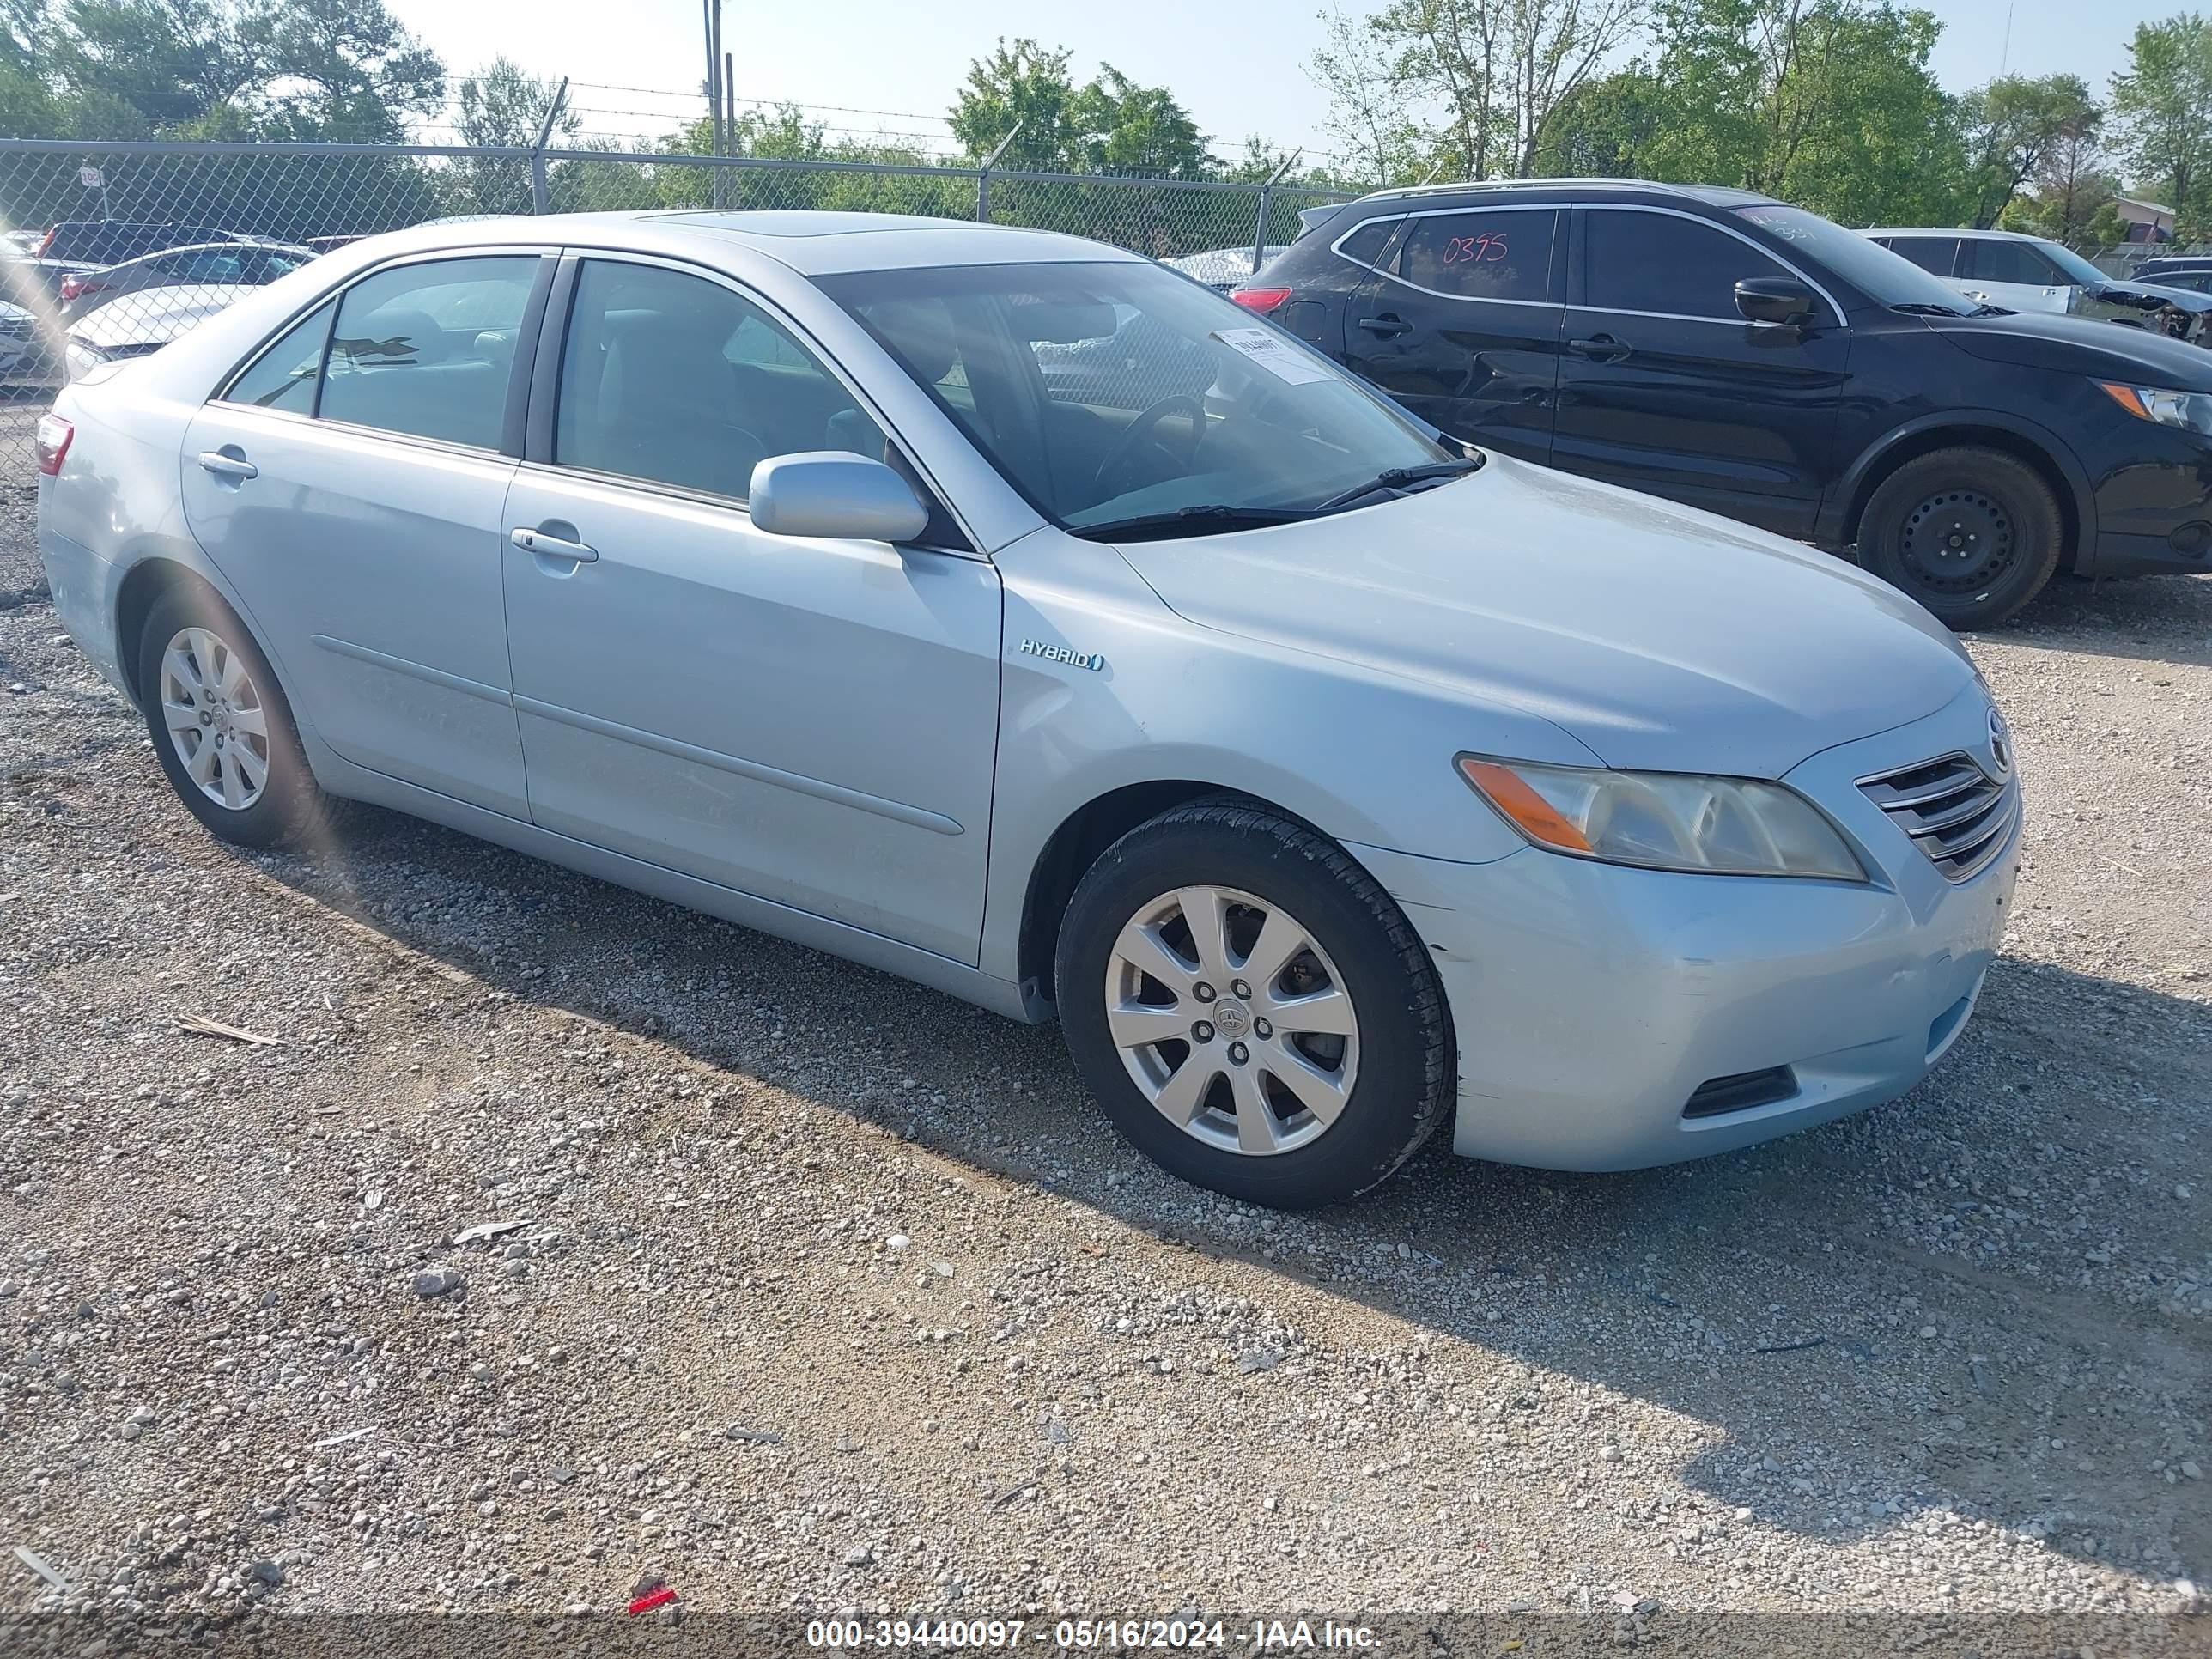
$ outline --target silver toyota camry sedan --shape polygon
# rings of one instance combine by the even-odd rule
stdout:
[[[362,241],[276,282],[149,358],[94,369],[41,423],[40,549],[75,639],[139,708],[178,795],[214,835],[245,845],[319,844],[343,799],[369,800],[884,969],[1025,1021],[1057,1016],[1081,1077],[1124,1133],[1176,1175],[1244,1200],[1291,1206],[1342,1200],[1382,1182],[1443,1123],[1461,1153],[1545,1167],[1618,1170],[1734,1149],[1896,1097],[1955,1042],[1984,982],[2014,882],[2021,793],[2003,722],[1949,633],[1894,590],[1817,553],[1709,515],[1462,447],[1203,286],[1130,253],[1047,233],[865,215],[676,212],[442,225]]]

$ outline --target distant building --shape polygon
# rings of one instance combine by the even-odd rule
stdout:
[[[2172,209],[2148,200],[2120,197],[2113,204],[2125,228],[2124,240],[2132,243],[2165,243],[2173,240],[2174,216]]]

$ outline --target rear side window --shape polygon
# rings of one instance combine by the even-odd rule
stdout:
[[[520,330],[541,261],[536,255],[442,259],[392,268],[366,277],[341,297],[329,351],[319,410],[323,418],[487,449],[499,448]]]
[[[1370,266],[1377,265],[1400,221],[1393,218],[1367,221],[1342,240],[1338,247],[1340,255],[1356,263]]]
[[[223,396],[223,401],[307,415],[313,414],[315,392],[335,304],[325,303],[277,338],[257,361],[234,381]]]
[[[2002,240],[1967,239],[1964,246],[1960,275],[1972,280],[2040,286],[2071,284],[2071,278],[2062,272],[2053,262],[2032,245]]]
[[[1948,278],[1952,275],[1959,245],[1958,238],[1901,237],[1880,239],[1893,251],[1931,274]]]
[[[885,435],[808,349],[757,306],[719,283],[660,267],[594,260],[582,266],[565,343],[555,436],[555,463],[741,500],[748,494],[753,468],[763,460],[800,451],[845,451],[881,459],[888,454]]]
[[[1400,274],[1407,282],[1432,291],[1468,299],[1541,302],[1549,298],[1549,276],[1559,215],[1552,210],[1498,210],[1478,213],[1436,215],[1411,221],[1399,261]]]
[[[1789,277],[1790,273],[1758,248],[1707,223],[1669,214],[1636,210],[1588,210],[1584,216],[1584,304],[1587,307],[1741,322],[1733,292],[1739,279]]]

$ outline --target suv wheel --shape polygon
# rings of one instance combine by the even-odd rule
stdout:
[[[1242,1200],[1297,1209],[1349,1199],[1387,1179],[1443,1121],[1450,1097],[1452,1044],[1443,996],[1422,943],[1386,892],[1340,848],[1304,827],[1242,803],[1220,799],[1177,808],[1133,830],[1108,849],[1081,880],[1063,921],[1055,966],[1060,1019],[1080,1075],[1116,1125],[1139,1148],[1177,1176]]]
[[[1862,519],[1858,544],[1862,565],[1902,590],[1953,629],[1989,629],[2011,617],[2042,589],[2056,569],[2063,550],[2063,522],[2057,499],[2045,480],[2020,460],[1992,449],[1958,447],[1932,453],[1907,462],[1876,488]]]
[[[141,636],[137,683],[155,751],[166,775],[188,808],[216,837],[242,845],[268,848],[319,836],[330,829],[337,803],[315,784],[276,674],[234,613],[210,593],[174,589],[155,605]]]

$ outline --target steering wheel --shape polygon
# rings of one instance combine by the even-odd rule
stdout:
[[[1192,421],[1192,434],[1188,453],[1182,459],[1187,471],[1193,463],[1205,429],[1205,408],[1196,396],[1176,394],[1159,399],[1137,415],[1099,465],[1093,480],[1093,488],[1103,491],[1109,477],[1128,462],[1165,416],[1180,411],[1188,412]]]

